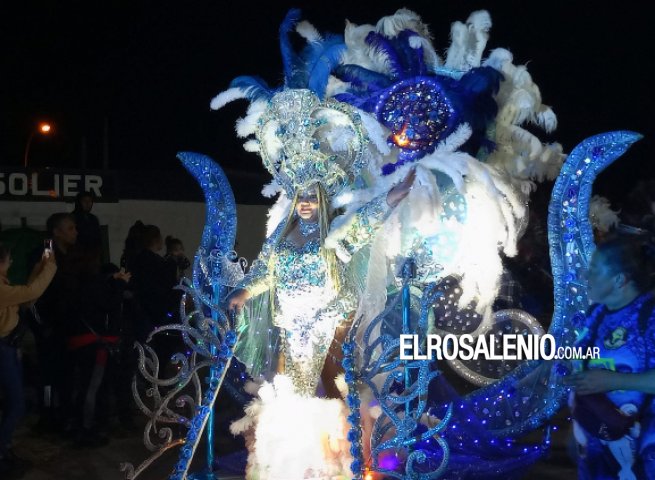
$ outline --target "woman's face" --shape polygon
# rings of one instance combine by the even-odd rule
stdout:
[[[607,264],[601,253],[595,252],[592,257],[587,275],[588,289],[588,296],[593,303],[598,303],[605,304],[607,300],[615,291],[617,284],[617,278],[618,273],[613,271]]]
[[[318,195],[315,188],[313,188],[299,193],[296,206],[296,212],[300,218],[306,221],[315,222],[318,218]]]

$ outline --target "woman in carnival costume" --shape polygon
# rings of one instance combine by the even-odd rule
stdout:
[[[397,286],[401,264],[409,256],[418,264],[418,284],[427,285],[456,275],[460,299],[447,301],[452,317],[433,320],[433,327],[447,331],[455,322],[458,333],[469,333],[492,320],[491,306],[497,293],[502,270],[501,255],[515,256],[517,239],[525,225],[527,195],[534,186],[533,181],[555,177],[563,160],[560,145],[545,145],[520,125],[528,120],[550,131],[557,122],[524,67],[513,66],[510,52],[498,48],[482,61],[491,22],[486,12],[474,12],[466,23],[453,23],[452,44],[444,62],[431,44],[428,28],[414,12],[403,9],[373,25],[347,25],[344,35],[322,35],[292,9],[279,29],[286,84],[274,90],[258,77],[239,77],[211,103],[215,110],[234,100],[247,99],[251,102],[246,116],[237,122],[237,134],[243,138],[256,136],[245,143],[246,150],[259,153],[274,180],[262,193],[280,196],[269,214],[268,234],[262,252],[245,279],[227,298],[228,308],[238,310],[247,305],[235,354],[253,377],[276,378],[259,389],[259,399],[246,407],[246,417],[232,425],[234,433],[245,433],[249,452],[247,478],[333,478],[350,475],[351,456],[344,418],[349,412],[341,400],[318,399],[316,389],[323,370],[323,388],[334,397],[332,360],[328,353],[340,326],[345,331],[354,317],[359,322],[358,345],[374,340],[361,334],[386,307],[388,287]],[[455,468],[486,479],[534,461],[534,455],[477,464],[470,459],[485,457],[477,442],[488,440],[481,428],[469,428],[470,434],[452,434],[462,448],[476,451],[451,460]],[[291,46],[289,35],[294,30],[309,43],[298,55]],[[479,384],[492,381],[458,364],[457,372]],[[484,411],[491,424],[495,412]],[[456,313],[469,307],[467,316]]]

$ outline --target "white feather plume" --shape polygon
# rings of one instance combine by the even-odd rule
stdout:
[[[375,27],[369,24],[359,25],[346,21],[346,26],[344,32],[344,40],[347,48],[342,57],[342,64],[355,64],[368,69],[376,71],[385,65],[386,59],[383,59],[381,64],[377,65],[374,58],[371,58],[369,54],[371,50],[370,46],[366,44],[365,39],[370,32],[375,31]]]
[[[248,91],[246,89],[238,88],[230,88],[220,93],[211,100],[210,105],[211,110],[218,110],[227,104],[233,101],[241,99],[247,98]]]
[[[413,11],[405,8],[401,8],[395,12],[395,14],[381,18],[376,25],[376,31],[391,38],[395,37],[404,30],[411,30],[416,32],[420,35],[430,39],[431,36],[428,27],[422,21],[419,15]]]
[[[589,214],[592,227],[600,232],[606,233],[619,224],[620,220],[618,214],[619,212],[611,209],[610,201],[606,198],[599,195],[594,195],[591,199],[589,207]]]
[[[280,195],[274,205],[269,209],[266,233],[266,238],[273,234],[278,225],[288,216],[291,205],[291,200],[286,195],[283,189],[280,189]],[[270,186],[274,182],[271,182]]]
[[[260,151],[260,145],[258,141],[254,139],[252,139],[244,143],[244,150],[251,153],[259,153]]]
[[[309,21],[303,20],[297,24],[296,28],[296,32],[305,39],[309,42],[319,42],[322,40],[322,36],[319,32]]]
[[[358,115],[359,114],[368,137],[375,146],[380,154],[386,155],[391,151],[386,139],[389,133],[387,129],[370,114],[361,110],[357,110]]]
[[[248,108],[245,117],[241,118],[236,121],[235,129],[238,137],[241,138],[246,138],[255,133],[258,127],[258,120],[264,112],[267,106],[267,102],[262,100],[258,100],[251,103]]]
[[[246,478],[291,479],[306,478],[307,472],[311,472],[315,478],[342,478],[351,474],[349,466],[353,459],[350,453],[350,444],[347,439],[349,428],[346,418],[350,411],[342,400],[307,397],[296,394],[291,380],[283,375],[277,375],[272,384],[266,383],[259,389],[259,398],[250,403],[246,410],[246,416],[231,425],[230,429],[234,433],[244,435],[249,452]]]

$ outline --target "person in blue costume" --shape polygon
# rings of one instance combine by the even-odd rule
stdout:
[[[573,401],[574,433],[579,448],[579,479],[655,479],[655,431],[653,394],[655,390],[655,301],[647,267],[650,263],[644,249],[630,240],[618,238],[599,245],[592,257],[588,275],[589,296],[596,305],[592,307],[578,343],[582,345],[596,347],[600,358],[590,360],[582,371],[568,378],[567,383],[575,388],[576,396]],[[590,413],[577,407],[583,401],[582,397],[602,393],[623,413],[633,419],[632,425],[619,439],[610,439],[589,431],[580,424],[588,424]],[[608,426],[612,420],[605,418]]]

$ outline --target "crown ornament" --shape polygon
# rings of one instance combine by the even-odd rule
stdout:
[[[265,167],[291,199],[298,190],[303,190],[319,182],[331,198],[353,182],[367,163],[366,147],[369,140],[362,125],[361,115],[349,105],[332,99],[322,100],[312,91],[305,89],[287,89],[277,93],[271,98],[265,111],[258,121],[256,136],[260,146],[260,153]]]

